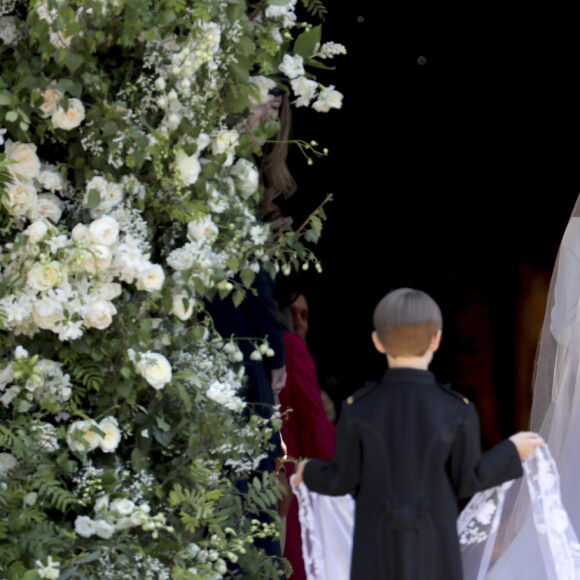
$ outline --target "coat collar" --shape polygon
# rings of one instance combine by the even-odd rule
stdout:
[[[391,368],[387,369],[382,380],[391,381],[418,382],[432,384],[436,383],[435,375],[431,371],[404,367],[399,367],[395,368]]]

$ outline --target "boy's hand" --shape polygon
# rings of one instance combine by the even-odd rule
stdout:
[[[305,465],[308,461],[309,460],[304,460],[300,462],[299,462],[296,468],[293,478],[292,477],[292,482],[294,486],[298,486],[303,480],[303,473]]]
[[[543,438],[537,433],[529,431],[522,431],[513,435],[509,438],[515,445],[518,451],[521,461],[525,460],[534,449],[539,446],[544,444]]]

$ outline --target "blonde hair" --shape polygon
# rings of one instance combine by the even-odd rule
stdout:
[[[436,302],[427,294],[423,291],[410,288],[400,288],[390,292],[382,298],[375,308],[373,316],[373,324],[386,353],[394,357],[401,356],[422,356],[427,350],[434,336],[442,327],[442,317],[440,309]]]

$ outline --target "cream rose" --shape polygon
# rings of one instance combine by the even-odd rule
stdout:
[[[111,302],[101,298],[97,298],[91,302],[84,318],[84,324],[86,328],[91,328],[104,329],[110,326],[117,311],[116,307]]]
[[[135,363],[136,371],[146,380],[149,385],[158,390],[163,388],[166,384],[170,382],[172,378],[172,369],[170,364],[166,357],[158,353],[149,352],[141,353],[141,359]]]
[[[67,277],[62,264],[57,261],[52,261],[48,263],[35,262],[28,272],[27,277],[27,282],[30,287],[37,291],[41,292],[60,285],[65,281]]]
[[[14,142],[5,147],[6,160],[16,162],[7,166],[8,170],[13,177],[17,180],[28,182],[39,176],[41,166],[40,161],[36,153],[37,147],[31,143]]]
[[[90,239],[92,243],[100,245],[110,246],[116,242],[118,238],[119,228],[118,222],[112,216],[105,215],[93,221],[89,226]]]
[[[7,186],[6,189],[7,196],[3,196],[2,202],[8,211],[9,214],[15,217],[24,215],[33,209],[37,202],[37,194],[36,190],[31,184],[24,182],[16,182]]]
[[[52,121],[55,127],[68,131],[77,127],[81,124],[85,117],[85,109],[83,103],[78,99],[72,98],[68,100],[68,109],[64,110],[59,103],[52,115]]]
[[[44,101],[40,107],[42,114],[43,118],[47,118],[51,116],[54,112],[58,104],[64,95],[55,82],[51,82],[47,88],[42,94],[44,99]]]
[[[78,223],[72,230],[71,235],[72,240],[76,242],[80,242],[89,243],[91,236],[89,228],[86,225]]]
[[[63,204],[60,198],[51,193],[38,194],[36,204],[30,209],[27,215],[32,221],[44,218],[49,219],[56,224],[61,219],[63,208]]]
[[[192,316],[194,308],[195,302],[194,298],[184,293],[180,293],[173,296],[171,314],[175,315],[178,318],[183,321],[188,320]],[[185,304],[188,304],[186,309]]]
[[[197,154],[189,156],[181,149],[176,152],[175,166],[178,178],[183,185],[188,186],[194,184],[198,179],[201,169]]]
[[[61,302],[48,296],[44,296],[41,300],[37,300],[33,305],[32,312],[32,316],[34,321],[40,329],[54,330],[59,323],[64,320],[64,314],[63,307]]]
[[[98,432],[91,430],[91,428],[99,428],[95,420],[82,420],[71,423],[66,437],[67,443],[72,451],[79,451],[92,450],[99,446],[101,438]]]
[[[112,300],[120,296],[122,292],[122,288],[121,284],[113,282],[103,283],[103,284],[99,286],[98,291],[100,297],[106,300]]]
[[[139,273],[136,283],[137,289],[149,292],[159,290],[162,288],[165,278],[164,271],[160,265],[151,264],[151,265]]]
[[[108,453],[115,451],[119,444],[121,439],[121,432],[116,418],[112,416],[109,416],[100,421],[99,426],[100,430],[104,432],[104,435],[99,442],[99,446],[103,452]]]
[[[99,245],[95,245],[89,250],[81,250],[82,267],[85,272],[92,274],[96,273],[97,271],[105,271],[110,267],[113,258],[113,254],[109,246]]]

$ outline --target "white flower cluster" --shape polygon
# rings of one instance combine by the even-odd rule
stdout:
[[[327,42],[323,44],[317,43],[314,50],[313,57],[318,58],[327,59],[332,58],[337,55],[345,55],[347,52],[345,46],[339,43],[331,42]]]
[[[59,173],[51,165],[42,165],[36,154],[36,148],[33,144],[11,143],[6,146],[7,158],[18,161],[8,167],[16,182],[8,188],[8,196],[2,200],[10,213],[21,218],[35,219],[24,231],[26,242],[5,244],[5,249],[9,257],[5,262],[3,276],[23,283],[0,300],[0,309],[6,313],[6,328],[20,334],[32,336],[43,328],[56,333],[62,341],[80,338],[84,328],[106,329],[111,324],[117,311],[112,301],[121,294],[121,286],[116,280],[135,285],[138,290],[154,292],[162,288],[165,278],[163,268],[149,260],[146,224],[138,211],[125,208],[122,204],[125,190],[139,191],[138,183],[127,177],[121,184],[109,182],[100,176],[93,177],[87,184],[84,199],[95,219],[88,224],[77,223],[69,235],[60,231],[48,221],[59,222],[63,202],[53,193],[37,195],[35,184],[39,184],[51,191],[61,190],[65,186]],[[27,280],[21,280],[25,271]],[[120,222],[113,215],[119,216]]]
[[[53,407],[57,405],[59,409],[70,397],[72,393],[70,376],[62,371],[63,364],[47,359],[39,358],[34,365],[33,372],[23,384],[15,382],[16,376],[14,368],[17,362],[9,362],[0,372],[0,401],[6,408],[13,403],[14,399],[24,399],[30,401],[34,400],[41,404],[49,405]],[[15,354],[15,360],[28,359],[28,352],[21,347],[17,347]],[[44,433],[48,438],[48,442],[53,440],[53,434]],[[47,443],[47,445],[54,446],[55,443]]]
[[[60,564],[58,561],[54,561],[49,554],[46,565],[41,562],[43,561],[37,560],[35,563],[36,569],[39,577],[45,579],[53,580],[57,580],[60,576]]]
[[[172,576],[171,569],[168,568],[157,559],[150,555],[144,555],[140,552],[136,552],[132,554],[122,553],[113,546],[103,545],[98,547],[102,555],[97,562],[100,578],[104,578],[118,580],[133,580],[138,577],[141,580],[170,580]]]
[[[14,16],[1,16],[3,12],[0,10],[0,41],[6,45],[15,45],[21,37],[22,33],[22,22]]]
[[[94,517],[84,516],[77,516],[75,523],[75,532],[82,537],[88,538],[95,535],[103,539],[110,539],[115,532],[137,527],[146,532],[151,532],[154,539],[158,537],[159,531],[163,530],[173,534],[173,528],[167,525],[165,515],[161,513],[151,516],[151,508],[148,503],[137,504],[133,501],[124,497],[111,499],[109,495],[101,495],[95,502],[93,507]]]
[[[90,419],[76,421],[70,424],[68,429],[66,438],[68,446],[72,451],[84,453],[99,448],[105,453],[111,453],[116,450],[122,438],[118,420],[113,416],[107,416],[98,423],[94,420]]]

